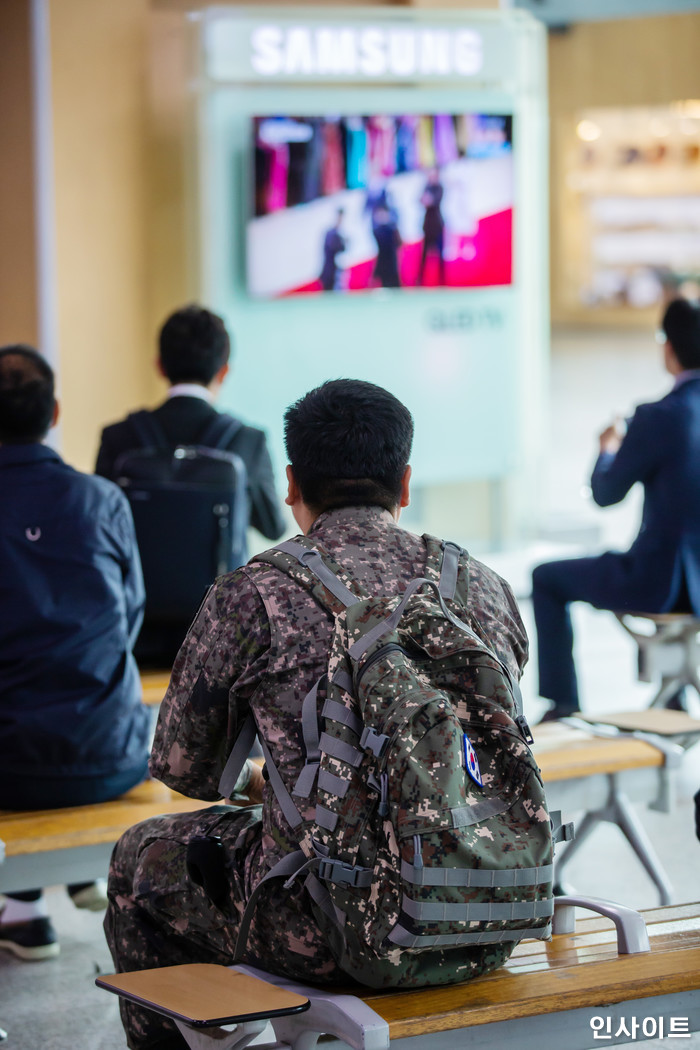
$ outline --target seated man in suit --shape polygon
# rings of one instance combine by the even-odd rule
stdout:
[[[159,334],[158,370],[170,385],[166,400],[150,413],[171,446],[203,444],[201,439],[218,413],[213,403],[229,370],[230,339],[222,319],[204,308],[192,304],[175,312],[164,323]],[[250,524],[267,538],[277,540],[284,530],[280,501],[276,493],[271,462],[264,432],[251,426],[240,425],[226,449],[238,454],[246,465],[250,502]],[[103,429],[95,473],[113,480],[118,476],[118,457],[140,445],[139,437],[128,418]]]
[[[40,809],[95,804],[121,795],[146,777],[151,716],[141,701],[140,680],[131,649],[140,626],[145,596],[131,512],[127,499],[113,483],[75,471],[43,442],[58,414],[52,369],[35,350],[21,345],[0,349],[0,776],[0,809]],[[23,959],[37,960],[56,955],[59,949],[39,888],[0,898],[0,947]],[[96,883],[68,887],[74,902],[83,908],[105,907],[105,890]]]
[[[248,498],[244,514],[252,526],[269,539],[278,539],[284,530],[284,522],[274,483],[272,466],[264,432],[217,411],[213,403],[229,370],[230,339],[222,319],[204,308],[192,304],[173,313],[162,326],[159,336],[158,370],[171,385],[166,400],[154,410],[137,412],[103,430],[95,473],[116,480],[123,472],[121,468],[124,455],[151,445],[171,451],[178,445],[197,446],[235,453],[246,467]],[[144,626],[137,643],[136,656],[142,666],[170,666],[179,648],[201,596],[199,585],[191,609],[167,622],[153,615],[151,602],[153,595],[148,583],[155,576],[154,559],[147,547],[142,547],[141,554],[147,582],[148,599]],[[230,568],[247,558],[243,545],[236,553]],[[212,570],[202,587],[208,584],[216,573]]]
[[[573,636],[569,605],[573,601],[584,601],[600,609],[652,612],[689,611],[700,614],[700,304],[678,299],[670,303],[663,317],[661,333],[665,367],[674,379],[672,390],[662,400],[638,406],[624,433],[618,425],[608,426],[600,436],[600,451],[591,480],[592,493],[597,505],[607,506],[620,502],[637,481],[644,486],[644,507],[640,532],[629,551],[545,563],[535,568],[533,575],[533,602],[537,634],[540,695],[554,702],[544,719],[564,717],[579,709],[579,695],[573,657]]]

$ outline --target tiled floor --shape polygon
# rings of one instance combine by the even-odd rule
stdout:
[[[530,568],[540,560],[582,550],[571,538],[587,534],[597,546],[624,546],[633,534],[640,507],[636,493],[622,506],[602,512],[591,506],[584,490],[595,453],[595,437],[615,413],[625,414],[637,401],[654,399],[669,386],[659,366],[657,347],[647,334],[602,333],[595,338],[581,332],[558,332],[552,370],[551,451],[548,470],[546,530],[542,541],[530,549],[485,558],[514,584],[532,638],[531,612],[528,597]],[[125,1050],[115,998],[94,988],[94,974],[111,971],[111,962],[102,937],[100,916],[75,911],[61,888],[49,891],[50,906],[63,948],[60,958],[39,964],[21,964],[0,951],[0,1025],[10,1030],[8,1050]],[[582,607],[575,609],[578,657],[584,709],[594,712],[640,708],[648,701],[650,687],[634,681],[635,649],[611,615]],[[676,902],[699,899],[700,844],[694,836],[691,796],[700,785],[700,750],[698,746],[686,756],[679,778],[678,805],[668,816],[639,808],[639,815],[672,877]],[[638,908],[657,904],[656,892],[621,835],[612,827],[602,827],[567,872],[567,879],[583,892],[617,900]],[[534,719],[541,711],[533,669],[527,668],[523,681],[526,710]],[[700,1034],[683,1041],[683,1047],[700,1050]],[[665,1047],[667,1042],[638,1039],[648,1050]]]

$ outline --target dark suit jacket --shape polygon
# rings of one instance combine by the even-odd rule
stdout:
[[[592,581],[596,594],[591,600],[600,607],[664,612],[673,608],[684,578],[694,613],[700,613],[700,378],[691,378],[657,402],[639,406],[629,424],[627,433],[617,454],[602,453],[596,463],[591,482],[594,499],[601,507],[621,502],[636,481],[644,485],[644,507],[640,531],[629,552],[602,554]]]
[[[264,432],[256,428],[243,425],[226,449],[237,454],[244,460],[247,471],[251,511],[250,524],[269,539],[277,539],[285,529],[280,503],[275,488],[272,466]],[[187,396],[177,396],[167,400],[151,412],[172,445],[196,445],[217,411],[212,405],[200,398]],[[139,446],[132,426],[125,420],[109,426],[103,430],[96,464],[95,473],[112,480],[117,478],[116,462],[121,455]]]

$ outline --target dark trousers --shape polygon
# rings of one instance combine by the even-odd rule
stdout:
[[[573,630],[569,603],[577,600],[588,601],[587,578],[594,558],[580,558],[545,563],[534,569],[532,597],[537,637],[539,692],[541,696],[554,702],[556,715],[563,718],[579,708],[579,693],[573,653]]]
[[[615,600],[611,595],[609,604],[605,602],[603,560],[608,556],[579,558],[549,562],[538,566],[533,571],[532,597],[537,636],[539,691],[541,696],[554,702],[554,712],[557,717],[564,717],[579,709],[579,696],[573,649],[574,643],[570,603],[576,601],[588,602],[598,608],[622,611],[626,608],[649,612],[662,611],[657,609],[641,609],[636,606],[629,606],[619,594]],[[673,611],[691,611],[691,604],[684,579],[680,587],[680,591],[672,606]]]

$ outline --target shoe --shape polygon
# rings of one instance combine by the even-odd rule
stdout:
[[[0,922],[0,949],[8,950],[22,960],[31,961],[39,961],[57,956],[60,950],[55,931],[49,918],[41,917],[22,922],[4,924]]]
[[[547,710],[540,720],[538,724],[555,721],[571,717],[576,717],[581,713],[577,710],[569,711],[561,711],[553,708],[548,710]]]
[[[69,895],[74,905],[78,908],[93,911],[104,911],[108,905],[108,901],[106,883],[105,879],[99,879],[94,882],[80,889],[73,893],[69,889]]]

